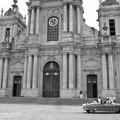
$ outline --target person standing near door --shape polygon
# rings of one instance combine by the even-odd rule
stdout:
[[[80,94],[80,98],[83,98],[82,89],[79,94]]]

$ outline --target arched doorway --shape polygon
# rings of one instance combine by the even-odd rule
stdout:
[[[20,97],[21,95],[21,83],[22,77],[20,76],[14,76],[13,83],[13,96],[16,97]]]
[[[59,90],[60,86],[59,88],[60,81],[59,83],[60,79],[60,69],[59,65],[55,62],[53,61],[51,61],[45,64],[47,65],[44,66],[43,73],[43,97],[50,97],[48,98],[55,97],[59,97]]]
[[[87,98],[97,98],[97,75],[87,75]]]

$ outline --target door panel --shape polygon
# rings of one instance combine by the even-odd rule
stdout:
[[[21,81],[22,77],[20,76],[14,76],[13,89],[13,96],[19,97],[20,95],[21,97]]]
[[[59,97],[59,71],[53,71],[55,70],[51,71],[44,71],[43,87],[43,97]]]
[[[97,98],[97,75],[88,75],[87,78],[87,97],[90,98]]]

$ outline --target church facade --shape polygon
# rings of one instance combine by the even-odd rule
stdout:
[[[98,96],[105,97],[110,96],[120,98],[120,22],[120,2],[117,0],[109,0],[99,1],[98,17],[99,27],[99,31],[92,27],[86,25],[83,15],[84,11],[83,6],[83,0],[30,0],[26,3],[28,7],[28,21],[26,26],[25,20],[19,11],[17,4],[17,0],[14,0],[14,4],[12,6],[8,11],[3,14],[3,10],[1,11],[0,24],[0,97],[6,97],[4,96],[13,97],[25,97],[68,98],[78,98],[81,90],[83,94],[83,98],[97,98]]]

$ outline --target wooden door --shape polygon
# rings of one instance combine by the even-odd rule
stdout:
[[[87,97],[90,98],[97,98],[97,75],[88,75],[87,78]]]
[[[14,76],[13,87],[13,96],[20,97],[21,95],[21,78],[23,77],[19,76]]]
[[[54,97],[59,97],[59,83],[60,75],[59,66],[58,68],[56,64],[58,63],[52,62],[54,66],[55,67],[52,67],[49,69],[50,64],[52,63],[48,63],[49,65],[46,65],[45,69],[46,68],[45,70],[44,68],[43,77],[43,97],[51,97],[49,98]]]

